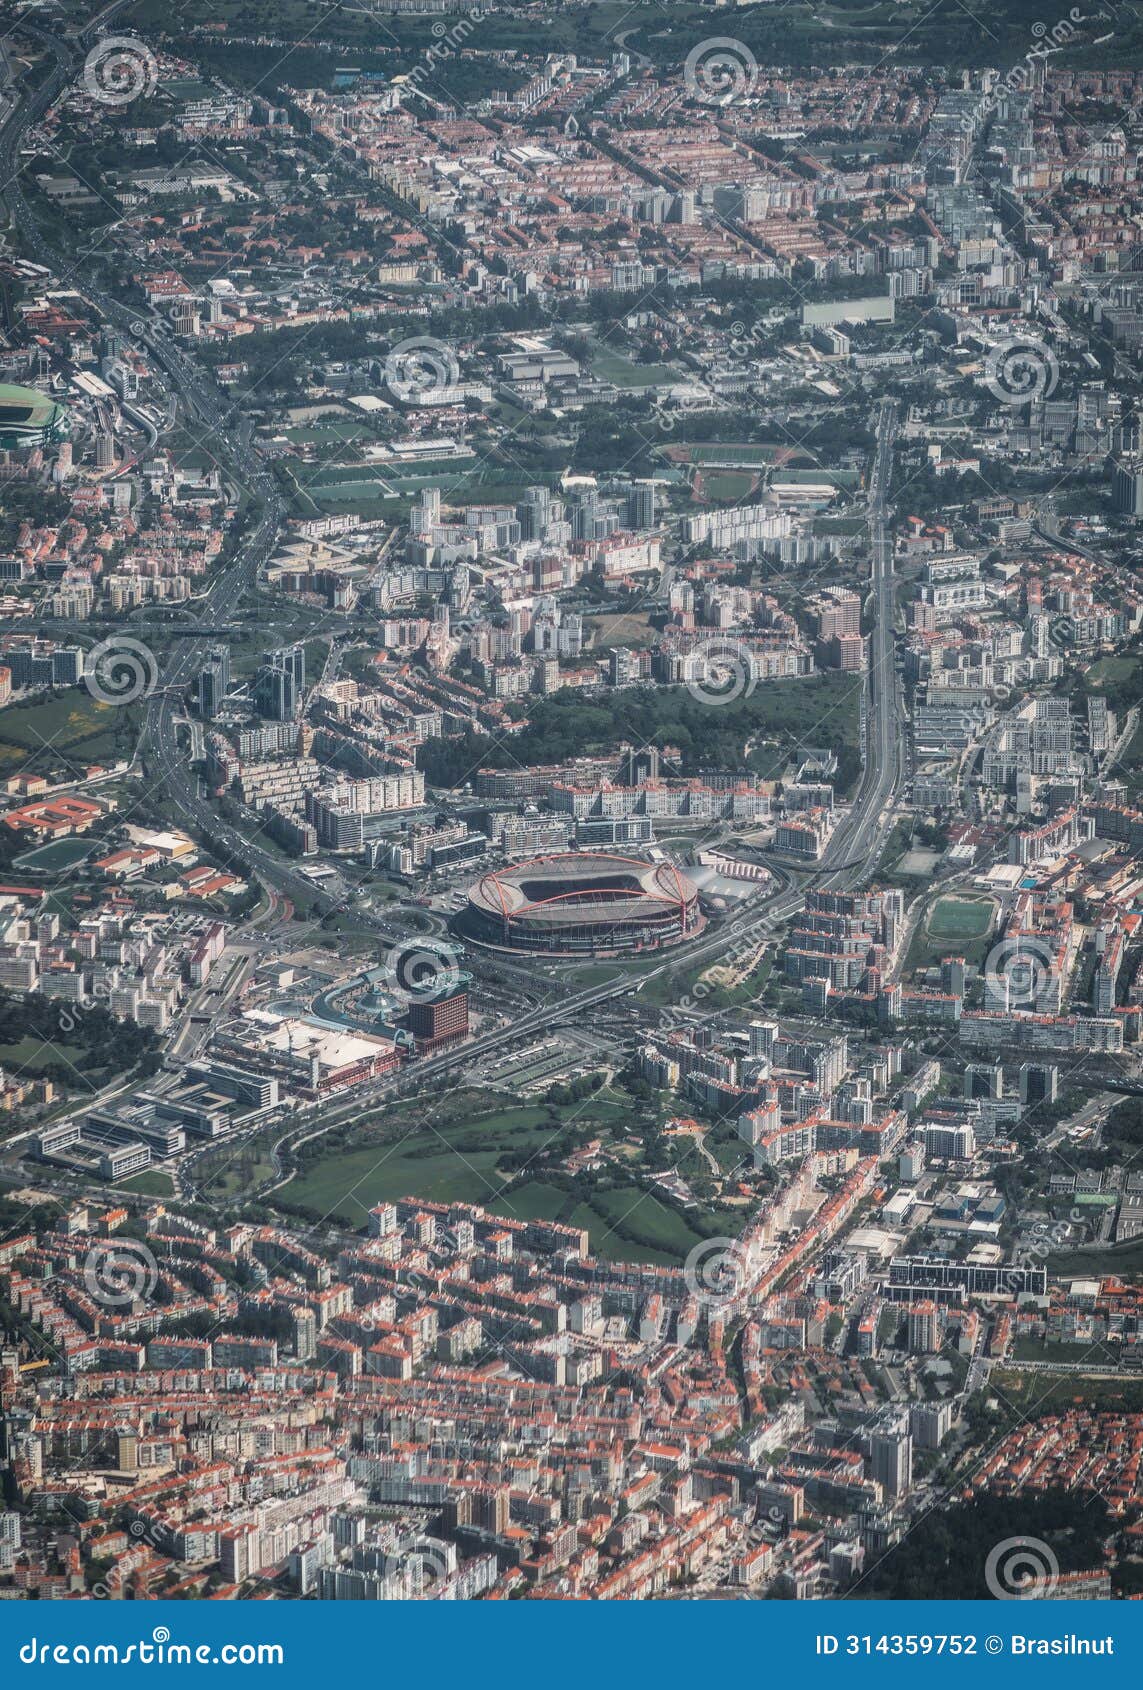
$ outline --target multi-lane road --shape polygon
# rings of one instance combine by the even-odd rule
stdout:
[[[145,349],[159,384],[180,407],[186,426],[202,435],[205,443],[257,515],[224,568],[215,575],[197,609],[196,634],[174,646],[149,702],[144,745],[152,774],[187,824],[210,833],[273,884],[273,874],[292,894],[321,899],[311,883],[283,868],[278,858],[224,828],[200,796],[190,757],[179,752],[176,721],[177,697],[201,667],[208,645],[233,619],[238,607],[276,545],[286,519],[286,504],[273,476],[240,431],[230,425],[231,404],[211,378],[171,336],[162,320],[144,310],[133,310],[98,286],[87,272],[75,282],[106,322]],[[31,258],[63,276],[77,268],[74,259],[54,250],[42,235],[23,191],[19,163],[28,132],[81,67],[82,59],[67,40],[37,29],[33,33],[56,63],[46,83],[13,108],[0,131],[0,197]],[[99,23],[109,25],[126,0],[101,12]],[[90,31],[76,38],[81,51]]]
[[[879,407],[876,429],[876,448],[869,483],[868,514],[871,554],[871,598],[872,626],[863,700],[864,730],[863,769],[852,807],[836,828],[818,870],[823,884],[840,890],[874,871],[892,822],[895,801],[905,780],[906,740],[901,680],[896,666],[894,632],[896,584],[888,500],[896,425],[896,407],[888,400]]]

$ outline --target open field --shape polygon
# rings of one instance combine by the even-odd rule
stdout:
[[[132,752],[141,718],[138,706],[122,708],[100,702],[82,688],[69,688],[30,705],[9,705],[0,715],[0,773],[12,774],[22,769],[45,773],[54,768],[66,774],[81,775],[89,764],[115,762]]]
[[[606,1259],[671,1265],[681,1263],[692,1249],[706,1238],[728,1231],[728,1219],[701,1210],[685,1218],[650,1192],[633,1183],[599,1186],[587,1198],[538,1179],[527,1183],[487,1204],[494,1211],[516,1220],[542,1219],[587,1229],[592,1252]]]
[[[426,485],[440,486],[447,503],[461,504],[474,500],[492,500],[512,505],[522,497],[528,483],[521,479],[518,468],[504,469],[487,460],[475,467],[475,452],[460,458],[413,464],[332,464],[314,473],[299,463],[286,466],[295,490],[293,496],[308,515],[319,509],[338,514],[359,514],[372,521],[381,518],[402,519],[407,511],[407,499]]]
[[[1121,1379],[1087,1378],[1080,1374],[1068,1373],[1049,1375],[1039,1372],[998,1369],[991,1374],[1005,1419],[1017,1425],[1026,1418],[1045,1417],[1082,1406],[1107,1412],[1127,1412],[1137,1414],[1143,1410],[1143,1380],[1135,1375],[1124,1375]],[[1093,1371],[1105,1364],[1108,1371],[1114,1370],[1114,1356],[1097,1348],[1087,1363]]]
[[[75,867],[91,855],[95,847],[92,841],[74,837],[55,840],[23,853],[13,860],[13,866],[21,871],[34,872],[62,872]]]
[[[958,941],[982,937],[989,930],[996,905],[989,899],[963,898],[944,896],[937,900],[928,913],[926,920],[927,929],[934,938]]]
[[[1121,771],[1128,789],[1130,799],[1134,801],[1143,788],[1143,718],[1141,718],[1121,758]]]
[[[607,613],[591,616],[587,622],[587,628],[590,633],[592,645],[602,651],[613,646],[640,648],[651,645],[659,636],[645,612],[634,610],[629,613]]]
[[[931,904],[914,932],[907,959],[907,967],[914,968],[929,966],[950,955],[961,956],[971,965],[980,966],[989,948],[996,905],[992,899],[945,895]]]
[[[748,471],[733,471],[707,471],[702,475],[702,489],[710,502],[733,504],[745,502],[756,488],[756,476]]]
[[[664,1264],[681,1263],[690,1251],[705,1238],[725,1231],[725,1220],[713,1222],[710,1227],[700,1230],[654,1196],[634,1186],[621,1186],[611,1190],[595,1193],[589,1201],[578,1204],[571,1212],[569,1224],[587,1227],[593,1252],[607,1259],[641,1261]]]
[[[1143,1236],[1118,1246],[1112,1245],[1090,1246],[1049,1256],[1045,1264],[1053,1278],[1065,1279],[1095,1277],[1113,1274],[1130,1279],[1143,1273]]]
[[[280,1194],[287,1202],[337,1216],[353,1227],[362,1225],[367,1212],[374,1204],[411,1194],[441,1201],[488,1202],[499,1194],[511,1173],[497,1171],[500,1157],[511,1151],[515,1156],[533,1154],[550,1140],[554,1131],[545,1109],[538,1105],[481,1116],[468,1125],[450,1121],[359,1148],[355,1147],[326,1155],[294,1177]]]
[[[1024,1338],[1015,1340],[1010,1350],[1013,1360],[1063,1364],[1088,1361],[1094,1368],[1106,1363],[1110,1358],[1108,1351],[1101,1346],[1080,1342],[1047,1343],[1035,1338]]]
[[[173,1195],[174,1189],[170,1176],[160,1170],[146,1170],[118,1182],[118,1189],[139,1193],[159,1198],[166,1198]]]
[[[17,1041],[0,1046],[0,1066],[18,1077],[35,1078],[55,1063],[64,1063],[73,1066],[77,1082],[90,1071],[89,1056],[78,1046],[70,1045],[62,1038],[48,1041],[29,1034]]]
[[[758,958],[745,976],[735,985],[727,986],[721,980],[717,963],[687,964],[684,958],[680,960],[679,966],[648,982],[640,995],[648,1004],[665,1005],[678,1002],[681,995],[699,999],[704,1012],[747,1007],[756,1003],[767,983],[773,966],[773,952],[767,949]],[[742,958],[743,965],[749,962],[750,958]]]
[[[632,1100],[605,1087],[598,1093],[567,1105],[534,1104],[507,1107],[494,1093],[467,1093],[448,1100],[438,1119],[426,1126],[424,1102],[414,1111],[409,1104],[385,1119],[380,1130],[390,1135],[371,1144],[353,1143],[321,1153],[272,1198],[359,1229],[373,1205],[411,1195],[437,1201],[472,1202],[510,1218],[555,1220],[588,1229],[593,1252],[612,1259],[678,1263],[703,1238],[733,1230],[734,1219],[704,1209],[683,1215],[643,1187],[634,1167],[627,1177],[626,1158],[637,1155],[637,1141],[624,1136],[620,1162],[601,1175],[567,1188],[546,1173],[559,1162],[538,1163],[534,1178],[520,1171],[549,1150],[568,1126],[579,1133],[623,1134],[632,1123]],[[230,1174],[221,1171],[212,1196],[239,1196],[249,1180],[232,1187]]]
[[[1106,656],[1099,659],[1087,670],[1086,677],[1089,685],[1102,689],[1110,686],[1125,685],[1137,686],[1143,663],[1136,655],[1122,656]]]
[[[620,389],[636,390],[662,386],[673,386],[681,380],[680,373],[662,364],[637,365],[632,363],[620,354],[605,347],[592,353],[590,364],[592,374],[613,384]]]

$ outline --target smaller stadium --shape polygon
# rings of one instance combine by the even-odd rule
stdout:
[[[9,449],[27,448],[57,443],[68,435],[68,416],[64,407],[40,390],[0,383],[0,448]]]
[[[467,934],[479,943],[516,951],[550,955],[605,955],[654,951],[691,937],[705,926],[696,885],[672,864],[612,855],[568,852],[545,856],[486,873],[470,888],[464,922]]]

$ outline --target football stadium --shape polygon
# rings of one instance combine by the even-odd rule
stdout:
[[[470,888],[465,924],[469,936],[483,944],[541,954],[604,954],[648,951],[674,944],[699,932],[705,924],[696,886],[672,864],[612,855],[567,852],[541,857],[486,873]]]
[[[67,411],[48,395],[36,389],[0,383],[0,448],[13,449],[47,445],[62,440],[68,432]]]

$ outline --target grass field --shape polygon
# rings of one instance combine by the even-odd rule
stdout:
[[[679,373],[664,365],[635,365],[620,354],[608,349],[601,349],[592,354],[591,361],[591,374],[622,389],[636,390],[662,386],[674,386],[680,379]]]
[[[308,425],[288,427],[280,431],[291,444],[312,444],[326,447],[336,442],[356,442],[364,438],[371,440],[376,436],[364,413],[359,421],[348,418],[342,420],[312,423]]]
[[[946,896],[937,900],[928,913],[926,923],[929,934],[935,939],[958,942],[981,938],[988,933],[996,906],[991,899],[971,899]]]
[[[811,462],[808,456],[788,447],[762,444],[739,444],[700,443],[691,445],[660,447],[661,454],[672,461],[708,466],[731,467],[741,469],[764,469],[776,463],[790,462],[807,464]]]
[[[1143,660],[1136,656],[1105,656],[1092,664],[1085,674],[1090,686],[1101,687],[1130,684],[1138,688],[1139,680],[1143,667]]]
[[[31,1035],[27,1035],[17,1042],[0,1046],[0,1066],[26,1078],[34,1078],[54,1063],[61,1062],[74,1064],[77,1079],[90,1072],[90,1058],[83,1050],[60,1039],[48,1042]]]
[[[1005,1417],[1015,1425],[1026,1419],[1045,1417],[1081,1406],[1102,1411],[1139,1413],[1143,1408],[1143,1380],[1129,1375],[1120,1380],[1087,1378],[1079,1374],[1046,1375],[1038,1372],[997,1370],[990,1376]],[[1097,1350],[1090,1363],[1093,1369],[1099,1365],[1102,1353]],[[1109,1368],[1114,1363],[1109,1355],[1106,1359]]]
[[[773,967],[773,953],[767,950],[760,957],[748,975],[736,985],[728,988],[718,983],[717,977],[710,975],[711,964],[707,962],[689,966],[683,960],[677,970],[672,970],[647,982],[640,995],[648,1004],[665,1005],[677,1002],[682,995],[697,996],[705,1012],[745,1007],[756,1003],[766,985]]]
[[[415,1195],[440,1201],[488,1202],[498,1196],[510,1175],[498,1171],[499,1158],[507,1152],[533,1154],[551,1139],[553,1130],[545,1109],[537,1105],[484,1116],[468,1126],[451,1122],[365,1147],[338,1152],[315,1163],[289,1182],[280,1195],[287,1201],[339,1217],[354,1227],[361,1225],[369,1209],[379,1202]]]
[[[702,487],[707,497],[711,502],[734,504],[746,501],[754,489],[756,477],[749,471],[708,471],[703,474]]]
[[[76,774],[89,764],[113,762],[129,754],[135,743],[141,718],[138,706],[119,707],[96,700],[84,688],[70,688],[31,705],[10,706],[0,714],[0,773],[12,774],[23,768],[43,773],[53,768]]]
[[[1047,1343],[1035,1338],[1021,1338],[1014,1341],[1010,1352],[1013,1360],[1065,1364],[1089,1360],[1094,1367],[1107,1358],[1104,1347],[1080,1342]]]
[[[962,956],[970,965],[979,966],[984,960],[990,944],[995,904],[991,899],[947,896],[936,899],[914,931],[906,960],[908,970],[930,966],[950,955]]]
[[[156,1170],[147,1170],[118,1182],[118,1189],[131,1191],[158,1198],[167,1198],[174,1194],[173,1182],[166,1173]]]
[[[1122,771],[1128,790],[1129,795],[1133,801],[1143,788],[1143,717],[1141,717],[1129,742],[1120,760]]]
[[[542,1166],[531,1179],[518,1171],[532,1158],[548,1149],[567,1121],[583,1132],[621,1133],[632,1121],[632,1100],[605,1089],[585,1100],[556,1109],[544,1104],[487,1108],[495,1094],[476,1092],[450,1099],[435,1126],[423,1126],[424,1104],[408,1106],[382,1123],[389,1139],[330,1150],[298,1173],[277,1195],[284,1205],[297,1206],[357,1228],[375,1204],[405,1196],[475,1203],[510,1218],[556,1220],[588,1230],[593,1252],[611,1259],[677,1264],[703,1238],[733,1230],[736,1218],[697,1210],[685,1217],[643,1187],[634,1170],[629,1179],[622,1161],[592,1185],[566,1189],[546,1178]],[[241,1192],[216,1184],[211,1195],[234,1196]]]
[[[406,499],[426,485],[440,485],[448,503],[457,505],[480,500],[514,505],[522,496],[528,484],[517,473],[486,462],[473,469],[473,453],[464,458],[446,460],[434,470],[430,463],[411,465],[332,465],[312,476],[305,465],[289,465],[297,487],[296,498],[309,515],[318,508],[339,514],[362,514],[370,520],[383,519],[402,520],[407,513]]]
[[[668,1264],[685,1260],[688,1253],[710,1233],[694,1229],[678,1214],[641,1189],[629,1186],[599,1193],[591,1201],[578,1204],[571,1213],[570,1224],[588,1228],[593,1252],[608,1260],[629,1260]],[[712,1230],[715,1234],[723,1229],[725,1223],[717,1223]]]
[[[630,613],[610,613],[590,616],[588,623],[594,646],[602,651],[615,646],[640,648],[653,644],[658,636],[645,613],[634,611]]]
[[[75,867],[89,856],[95,848],[93,841],[74,838],[55,840],[24,853],[13,861],[13,866],[21,871],[38,872],[61,872]]]
[[[529,1220],[536,1219],[552,1221],[560,1219],[569,1207],[569,1195],[564,1191],[539,1180],[521,1186],[512,1193],[490,1202],[489,1207],[495,1212],[516,1220]]]

